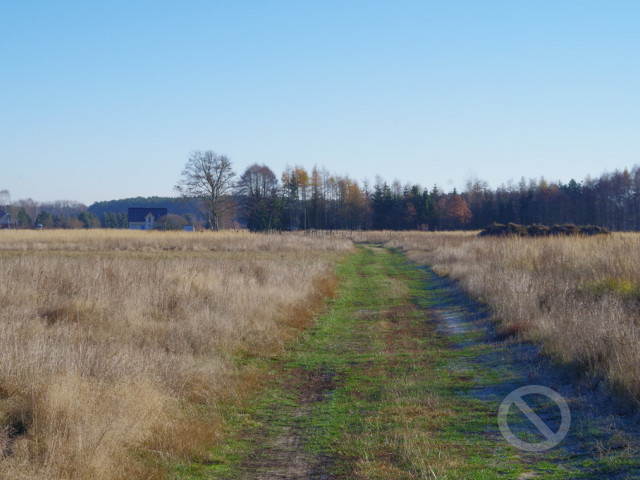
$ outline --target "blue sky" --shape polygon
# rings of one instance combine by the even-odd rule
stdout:
[[[68,199],[86,202],[142,195],[171,195],[190,151],[210,149],[229,156],[239,174],[251,163],[266,163],[279,175],[287,165],[323,166],[332,172],[373,181],[375,176],[449,190],[462,187],[471,174],[488,181],[492,187],[523,177],[567,181],[640,164],[640,1],[489,1],[333,1],[329,0],[183,1],[40,1],[0,0],[0,189],[9,189],[14,200],[29,197],[41,201]]]

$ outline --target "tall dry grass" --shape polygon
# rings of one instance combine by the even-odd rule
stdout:
[[[344,251],[349,248],[346,239],[338,236],[310,236],[299,233],[289,233],[269,235],[252,234],[244,231],[196,232],[195,233],[104,229],[102,230],[46,230],[42,231],[30,230],[5,230],[0,233],[0,251],[49,251],[54,250],[82,252],[119,252],[123,251],[146,252],[237,252],[252,251],[281,252],[308,252],[313,250],[330,251]]]
[[[164,478],[167,467],[187,458],[203,458],[224,429],[215,407],[222,401],[233,401],[260,381],[250,369],[238,367],[238,355],[270,355],[279,352],[285,342],[306,326],[333,286],[333,264],[352,247],[347,240],[312,238],[294,235],[265,236],[242,233],[199,234],[98,231],[0,232],[0,479],[99,479]]]
[[[606,379],[611,387],[632,403],[637,403],[640,398],[640,234],[618,233],[609,236],[587,237],[509,238],[479,238],[473,233],[413,233],[375,233],[372,238],[387,236],[386,245],[406,250],[411,258],[420,263],[431,265],[436,272],[458,281],[470,295],[481,300],[489,306],[498,323],[499,332],[506,336],[515,335],[540,343],[547,354]]]

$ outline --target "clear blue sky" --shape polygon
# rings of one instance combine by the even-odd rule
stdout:
[[[279,176],[286,165],[323,166],[336,173],[373,181],[376,176],[446,189],[460,188],[471,173],[495,186],[520,177],[568,181],[640,163],[640,2],[579,0],[435,1],[314,0],[198,1],[74,1],[0,0],[0,189],[10,189],[13,200],[30,197],[40,201],[70,199],[85,202],[141,195],[170,195],[190,151],[210,149],[229,156],[238,172],[255,162],[268,164]]]

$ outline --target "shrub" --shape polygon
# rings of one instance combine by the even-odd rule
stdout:
[[[481,237],[490,236],[504,236],[541,237],[553,235],[556,236],[591,235],[609,234],[610,233],[607,229],[596,226],[577,226],[573,224],[555,225],[551,227],[539,224],[532,224],[527,226],[511,223],[506,225],[493,222],[477,235]]]

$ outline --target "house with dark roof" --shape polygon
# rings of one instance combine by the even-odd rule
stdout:
[[[16,221],[12,219],[11,214],[6,210],[2,208],[0,208],[0,228],[3,229],[12,228],[16,228]]]
[[[130,229],[151,230],[155,227],[157,221],[168,214],[168,209],[166,208],[129,207],[128,210],[128,220]]]

